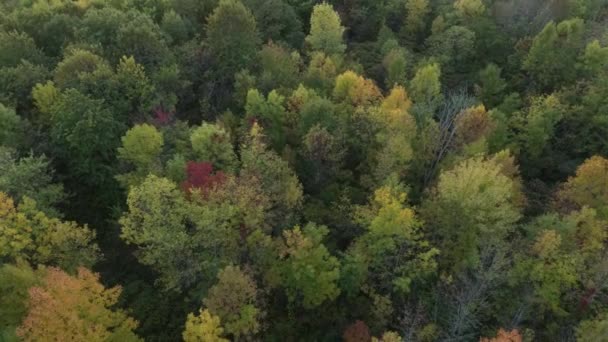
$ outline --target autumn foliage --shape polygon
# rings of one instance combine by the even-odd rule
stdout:
[[[182,183],[182,187],[185,192],[189,194],[194,190],[199,190],[203,196],[204,195],[214,188],[224,183],[226,179],[226,175],[222,171],[213,172],[213,164],[206,162],[199,162],[189,161],[186,166],[187,179]]]
[[[107,289],[99,282],[99,275],[84,268],[79,268],[76,276],[71,276],[57,268],[49,268],[41,286],[32,287],[29,291],[28,312],[17,332],[18,336],[25,341],[140,341],[132,331],[138,326],[138,322],[129,317],[121,310],[111,310],[117,302],[122,289],[118,287]]]

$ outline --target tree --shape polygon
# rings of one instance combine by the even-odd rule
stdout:
[[[74,89],[69,89],[62,93],[51,109],[52,125],[50,133],[51,139],[58,151],[59,155],[63,161],[72,166],[73,173],[89,177],[89,181],[95,182],[107,176],[107,172],[101,170],[107,170],[108,162],[112,161],[120,138],[124,129],[122,122],[116,120],[103,100],[94,99]]]
[[[343,35],[345,28],[341,24],[340,18],[331,5],[325,2],[314,6],[311,16],[310,23],[310,32],[305,41],[311,46],[314,51],[319,51],[331,56],[334,55],[341,55],[346,50],[346,46],[343,41]]]
[[[596,318],[582,321],[576,330],[577,341],[584,342],[589,342],[601,340],[605,336],[608,334],[608,315],[604,313],[605,314],[599,314]]]
[[[441,239],[440,248],[442,252],[442,260],[444,264],[454,270],[459,270],[476,265],[479,261],[479,249],[482,244],[489,244],[499,242],[514,226],[521,216],[517,201],[517,190],[516,181],[505,175],[501,165],[494,160],[475,157],[458,163],[453,169],[444,171],[440,174],[438,183],[431,196],[424,205],[423,217],[430,222]]]
[[[51,167],[49,159],[44,156],[36,157],[33,155],[17,159],[15,151],[0,148],[0,191],[5,193],[20,204],[25,196],[35,201],[38,209],[49,216],[56,217],[61,216],[56,207],[67,198],[62,184],[54,182],[54,178],[55,170]]]
[[[220,318],[209,313],[209,311],[200,309],[200,315],[188,314],[185,328],[183,334],[183,338],[185,342],[228,342],[229,340],[222,337],[223,333],[223,329],[220,324]]]
[[[372,338],[372,342],[403,342],[403,340],[399,334],[395,332],[389,331],[383,333],[382,337],[380,339],[373,337]]]
[[[233,171],[236,166],[236,158],[229,133],[222,127],[217,124],[210,124],[204,121],[202,125],[194,129],[190,136],[191,145],[197,160],[211,163],[220,170]]]
[[[127,243],[137,245],[139,249],[137,255],[140,261],[157,269],[162,275],[162,280],[167,288],[171,288],[191,284],[199,271],[200,267],[193,258],[192,242],[187,232],[187,225],[188,206],[183,196],[179,191],[174,183],[166,179],[150,175],[141,184],[130,189],[127,200],[129,211],[119,220],[123,230],[121,236]]]
[[[416,34],[425,28],[427,15],[429,14],[431,9],[428,0],[408,0],[405,5],[407,12],[407,16],[405,22],[405,26],[408,32],[412,34]]]
[[[19,261],[13,265],[8,263],[0,265],[0,338],[4,338],[8,341],[17,340],[15,333],[16,328],[27,314],[27,307],[28,289],[39,284],[46,270],[42,267],[38,269],[33,269],[26,261]]]
[[[305,74],[304,78],[306,86],[328,95],[334,87],[335,78],[338,70],[337,61],[328,56],[322,52],[314,52],[312,56]]]
[[[492,108],[498,105],[502,100],[503,92],[506,87],[506,81],[501,76],[501,68],[491,62],[483,69],[479,73],[479,83],[477,86],[476,90],[482,101],[488,108]]]
[[[362,320],[357,320],[356,322],[348,326],[344,331],[343,336],[343,341],[348,342],[369,342],[371,339],[370,331],[366,324]]]
[[[343,161],[344,153],[338,139],[328,132],[326,128],[319,125],[314,125],[303,138],[302,155],[307,164],[305,175],[307,175],[305,183],[309,188],[316,189],[320,189],[337,174]]]
[[[213,164],[206,162],[201,162],[199,163],[190,161],[186,165],[186,179],[182,184],[182,188],[190,195],[193,191],[198,191],[198,194],[207,197],[211,191],[216,189],[226,181],[226,177],[224,173],[220,171],[213,174]]]
[[[415,105],[422,107],[432,113],[440,104],[443,99],[441,92],[441,88],[440,77],[441,73],[439,64],[433,63],[419,68],[410,83],[410,97]]]
[[[34,64],[45,64],[46,60],[46,56],[37,48],[33,39],[25,33],[16,31],[2,31],[0,34],[0,67],[15,67],[24,59]]]
[[[23,136],[24,122],[21,117],[17,115],[14,109],[5,107],[4,105],[0,103],[0,145],[5,146],[18,147],[22,142]]]
[[[454,7],[457,11],[459,15],[467,19],[478,17],[484,14],[485,10],[486,10],[485,6],[481,0],[458,0],[454,3]]]
[[[123,180],[127,189],[129,185],[133,185],[142,180],[150,173],[156,170],[160,166],[156,165],[164,144],[163,135],[155,127],[148,124],[137,125],[128,130],[122,138],[122,146],[118,148],[118,158],[134,166],[135,171],[120,176],[119,180]]]
[[[521,342],[523,341],[522,337],[517,329],[510,331],[509,332],[501,328],[502,329],[499,329],[496,337],[494,338],[482,338],[481,337],[480,342]]]
[[[429,47],[429,51],[437,60],[441,65],[442,72],[452,76],[458,73],[465,73],[472,69],[472,65],[471,60],[474,55],[475,49],[475,42],[476,36],[474,32],[463,26],[455,25],[437,34],[433,34],[427,39],[426,43]]]
[[[252,10],[260,29],[262,41],[266,42],[269,41],[277,42],[284,41],[294,48],[299,48],[303,43],[305,36],[302,26],[302,20],[297,14],[294,8],[290,1],[280,0],[245,0],[244,3]]]
[[[301,305],[305,308],[314,308],[326,301],[333,301],[341,293],[337,283],[340,273],[340,265],[338,260],[328,252],[327,248],[321,242],[328,232],[327,227],[309,223],[302,230],[298,225],[291,230],[284,230],[282,239],[278,242],[277,247],[279,258],[272,272],[278,276],[278,285],[285,289],[289,301],[294,304]]]
[[[260,87],[265,93],[269,93],[273,90],[277,90],[284,94],[286,90],[293,90],[297,86],[299,81],[301,58],[297,52],[291,52],[277,44],[270,42],[263,46],[259,54],[261,69],[261,74],[259,80]]]
[[[214,191],[205,196],[193,195],[186,199],[185,194],[178,189],[176,184],[165,178],[149,175],[141,184],[130,189],[127,199],[128,210],[119,221],[122,227],[121,239],[137,247],[136,255],[140,262],[151,267],[160,273],[159,281],[165,289],[178,291],[198,286],[203,289],[211,284],[207,284],[221,268],[234,262],[238,255],[239,227],[241,223],[239,219],[241,213],[232,202],[225,200],[225,196],[218,196]]]
[[[216,70],[219,76],[224,79],[232,79],[235,73],[250,66],[255,59],[260,42],[255,19],[251,12],[238,0],[221,0],[213,12],[208,18],[206,32],[207,36],[205,42],[216,62]]]
[[[118,301],[121,291],[120,287],[106,289],[99,281],[99,275],[91,272],[85,268],[79,268],[76,276],[71,276],[56,268],[51,267],[47,270],[40,286],[33,287],[29,290],[28,309],[27,315],[17,330],[18,336],[25,341],[38,341],[46,339],[59,340],[71,340],[104,341],[110,340],[131,341],[142,341],[133,331],[138,325],[137,321],[129,317],[124,311],[111,309]]]
[[[280,158],[275,152],[268,149],[263,141],[262,129],[255,123],[250,131],[250,135],[247,142],[241,148],[241,157],[242,167],[240,173],[240,177],[254,177],[259,179],[261,183],[261,187],[266,195],[270,200],[270,209],[267,213],[266,218],[266,223],[276,231],[280,231],[288,226],[295,221],[302,203],[303,197],[302,188],[295,173],[291,169],[286,161]]]
[[[608,69],[608,47],[602,47],[597,39],[592,41],[593,42],[588,43],[586,47],[583,55],[581,58],[581,63],[580,67],[591,77],[595,76],[599,74]]]
[[[214,286],[210,288],[206,298],[202,301],[211,314],[218,316],[223,323],[226,333],[233,335],[236,340],[244,336],[254,336],[260,329],[260,311],[256,306],[257,289],[253,280],[237,266],[228,266],[218,273],[218,281]]]
[[[583,20],[575,18],[563,21],[556,25],[553,21],[547,23],[543,30],[534,38],[532,45],[523,63],[524,70],[530,72],[535,81],[544,89],[556,88],[567,83],[572,82],[576,75],[575,63],[580,50],[582,49],[584,28]]]
[[[560,101],[556,95],[550,95],[545,97],[538,97],[532,98],[532,102],[526,114],[522,143],[524,155],[532,161],[537,161],[546,150],[550,142],[554,135],[555,129],[558,123],[564,116],[566,112],[566,108]]]
[[[608,218],[608,160],[600,156],[594,156],[588,159],[577,168],[575,176],[569,178],[567,182],[563,185],[558,193],[558,199],[574,205],[579,208],[585,206],[595,209],[601,217]]]
[[[80,74],[87,73],[92,73],[97,70],[103,68],[109,68],[107,62],[101,57],[89,51],[80,49],[74,49],[61,61],[57,65],[54,71],[54,82],[60,89],[74,88],[78,85]]]
[[[495,124],[483,105],[478,106],[465,109],[461,112],[455,120],[455,134],[454,143],[458,149],[464,149],[473,147],[473,151],[477,150],[481,147],[473,145],[483,145],[482,150],[487,151],[487,140],[495,127]]]
[[[112,60],[117,60],[124,56],[131,56],[149,70],[155,70],[169,58],[170,52],[166,42],[163,38],[162,32],[159,26],[154,22],[150,16],[135,12],[136,14],[131,16],[128,20],[118,27],[116,34],[116,43],[112,52]]]
[[[393,294],[404,295],[409,293],[413,284],[422,280],[435,271],[437,264],[435,260],[439,250],[430,246],[429,242],[425,239],[421,223],[412,209],[406,205],[407,196],[400,184],[392,184],[378,188],[375,192],[368,205],[357,208],[355,215],[356,219],[365,229],[365,233],[357,239],[348,252],[347,261],[344,266],[343,279],[348,290],[355,293],[363,289],[367,285],[385,295]]]
[[[80,226],[74,222],[60,220],[56,218],[50,218],[36,208],[36,202],[24,196],[20,205],[15,207],[13,200],[5,194],[0,191],[0,261],[9,262],[19,259],[24,259],[34,264],[44,264],[58,266],[67,270],[73,270],[80,266],[92,266],[97,260],[99,256],[99,249],[93,242],[95,235],[87,226]]]
[[[381,109],[374,118],[379,124],[381,128],[376,136],[376,140],[380,145],[375,157],[376,163],[374,174],[379,184],[391,176],[396,176],[398,179],[405,175],[409,168],[410,162],[413,158],[412,142],[416,133],[415,121],[409,112],[412,104],[404,87],[396,86],[391,91],[389,95],[382,102]]]
[[[281,152],[286,142],[284,123],[286,119],[286,115],[284,105],[285,98],[274,90],[270,92],[266,98],[256,89],[250,89],[247,94],[247,98],[245,106],[245,110],[248,118],[256,119],[256,123],[259,123],[268,133],[272,147],[278,152]]]
[[[383,97],[374,82],[359,75],[354,72],[349,70],[337,76],[333,93],[333,97],[339,101],[343,101],[352,105],[355,107],[362,106],[369,106],[378,102]]]
[[[578,278],[576,270],[580,267],[580,259],[564,250],[566,242],[558,231],[553,229],[542,229],[537,235],[526,256],[517,258],[513,273],[523,281],[528,281],[532,283],[534,290],[535,300],[541,307],[541,312],[547,311],[556,313],[558,315],[566,313],[564,303],[562,303],[562,295],[566,292],[571,291],[575,286]],[[541,217],[538,223],[543,224]]]

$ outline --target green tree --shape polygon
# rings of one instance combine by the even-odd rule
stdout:
[[[405,22],[405,26],[408,32],[412,34],[418,33],[424,29],[426,24],[426,18],[430,12],[431,8],[430,8],[428,0],[408,0],[405,5],[407,12],[407,16]]]
[[[474,32],[463,26],[455,25],[437,34],[431,35],[426,42],[428,44],[430,53],[441,65],[442,72],[448,75],[460,74],[468,72],[472,67],[472,61],[475,51],[475,42],[476,36]]]
[[[135,125],[122,136],[122,146],[118,148],[118,158],[134,167],[134,170],[116,177],[127,190],[130,186],[140,183],[149,173],[158,172],[160,167],[159,162],[159,157],[162,151],[164,143],[163,135],[155,127],[148,124]]]
[[[475,266],[479,261],[479,249],[482,244],[489,244],[498,242],[510,232],[521,216],[518,206],[517,186],[516,181],[508,177],[500,164],[496,160],[477,157],[460,162],[453,169],[442,172],[439,177],[439,181],[431,196],[424,205],[423,216],[432,226],[441,238],[440,249],[442,253],[441,259],[446,266],[455,270]]]
[[[133,12],[137,15],[132,15],[131,18],[118,27],[116,34],[116,44],[112,53],[112,60],[117,60],[123,56],[131,56],[149,70],[154,70],[167,61],[170,56],[170,52],[166,42],[163,38],[162,32],[159,26],[147,15],[141,13]]]
[[[479,73],[479,83],[477,86],[476,90],[482,102],[489,108],[493,108],[502,102],[503,93],[508,83],[501,77],[501,68],[494,64],[490,63],[483,69]]]
[[[241,223],[238,219],[239,212],[231,202],[211,191],[204,195],[197,190],[192,192],[188,202],[184,192],[180,191],[174,183],[165,178],[150,175],[141,184],[130,189],[127,200],[128,210],[120,220],[122,231],[121,237],[128,243],[137,246],[136,256],[143,264],[148,265],[160,273],[159,281],[166,290],[182,290],[197,286],[205,288],[212,277],[223,267],[234,262],[238,255],[239,228]]]
[[[235,73],[250,66],[255,59],[260,42],[255,19],[250,11],[239,0],[221,0],[216,8],[207,20],[206,38],[205,42],[216,62],[216,70],[219,76],[225,79],[232,79]]]
[[[302,305],[306,308],[314,308],[326,301],[333,301],[340,293],[337,283],[340,274],[339,261],[331,255],[322,243],[323,238],[327,235],[328,229],[324,226],[318,226],[309,222],[302,230],[299,226],[283,232],[283,237],[278,244],[279,259],[273,271],[278,277],[279,285],[284,288],[290,302]]]
[[[378,290],[385,294],[407,295],[411,290],[412,284],[420,281],[434,272],[437,267],[436,256],[440,253],[438,249],[431,247],[429,242],[424,237],[421,223],[412,209],[405,204],[407,196],[402,187],[398,184],[384,186],[376,190],[368,205],[360,207],[355,211],[356,220],[366,228],[365,233],[357,239],[349,250],[343,270],[342,281],[346,290],[352,294],[363,290],[366,285]]]
[[[290,52],[279,45],[270,42],[264,45],[259,55],[261,69],[261,73],[258,79],[260,87],[264,92],[268,93],[275,89],[280,91],[284,94],[286,90],[293,90],[298,85],[299,79],[301,59],[297,52],[288,53]]]
[[[537,34],[523,63],[524,70],[528,71],[537,83],[543,88],[555,88],[573,81],[576,76],[576,70],[575,66],[579,52],[583,46],[583,41],[584,25],[583,20],[576,18],[563,21],[556,25],[553,21],[548,23],[541,32]]]
[[[74,49],[58,63],[54,71],[54,82],[60,89],[66,89],[72,87],[77,87],[80,75],[84,73],[92,73],[101,68],[109,68],[108,63],[101,57],[89,51],[80,49]]]
[[[162,133],[158,131],[155,127],[148,124],[142,124],[131,127],[122,138],[122,147],[118,148],[118,154],[120,159],[130,162],[139,167],[148,167],[156,161],[162,151],[163,145],[163,138]]]
[[[16,148],[20,145],[23,139],[24,131],[24,122],[19,115],[17,115],[14,109],[8,108],[1,103],[0,104],[0,145],[4,146],[8,146]]]
[[[60,204],[66,197],[62,184],[54,183],[54,171],[50,164],[50,162],[44,155],[37,157],[32,155],[18,159],[13,151],[0,148],[0,190],[15,200],[19,203],[26,197],[33,199],[36,203],[39,210],[50,216],[60,216],[56,206]]]
[[[261,37],[263,42],[271,41],[278,42],[282,41],[288,43],[291,47],[296,48],[301,47],[305,37],[303,30],[302,19],[299,17],[290,1],[280,0],[245,0],[244,3],[250,8],[254,15],[259,26]]]
[[[43,52],[38,49],[33,39],[25,33],[14,31],[2,31],[0,34],[0,67],[14,67],[21,63],[23,59],[35,64],[45,64],[46,57],[44,56]]]
[[[41,268],[34,270],[26,261],[18,261],[14,264],[5,263],[0,266],[0,338],[9,341],[17,340],[17,336],[15,335],[15,331],[27,313],[27,307],[28,289],[39,284],[45,272],[45,268]]]
[[[280,158],[275,152],[268,149],[263,141],[262,129],[255,123],[250,132],[248,140],[244,146],[241,146],[241,154],[242,168],[240,173],[241,177],[255,177],[260,180],[262,189],[270,200],[270,209],[267,213],[266,220],[268,225],[274,229],[279,231],[287,227],[293,223],[299,214],[303,198],[302,188],[295,173],[291,169],[286,161]]]
[[[406,53],[405,49],[401,48],[394,48],[384,57],[383,61],[383,65],[386,71],[386,75],[385,84],[388,89],[396,85],[404,86],[407,81],[408,62]]]
[[[592,77],[600,74],[608,69],[608,47],[602,47],[597,39],[592,41],[593,42],[588,43],[582,56],[581,57],[580,66],[582,70]]]
[[[130,189],[127,200],[128,211],[120,220],[122,231],[121,237],[128,243],[139,247],[136,255],[142,263],[153,267],[161,273],[161,280],[167,288],[175,288],[183,284],[188,285],[193,282],[201,267],[194,259],[193,244],[187,232],[188,205],[182,194],[172,182],[166,179],[150,175],[141,184]]]
[[[432,113],[440,104],[443,100],[443,96],[441,92],[441,86],[440,79],[441,73],[439,65],[435,63],[429,64],[418,69],[414,77],[411,81],[409,86],[411,99],[416,106],[419,106]]]
[[[331,5],[327,3],[316,4],[311,15],[310,24],[310,32],[306,39],[314,51],[320,51],[328,55],[341,55],[346,50],[346,46],[343,41],[343,34],[345,29],[341,24],[340,18]]]
[[[254,281],[238,267],[232,266],[228,266],[218,273],[218,281],[214,286],[210,288],[206,298],[203,300],[204,306],[208,309],[211,314],[218,316],[223,323],[226,333],[232,335],[237,339],[243,337],[255,335],[260,329],[260,323],[259,321],[260,311],[256,306],[256,302],[257,290]]]
[[[566,107],[560,101],[556,95],[551,95],[544,97],[538,97],[532,98],[532,103],[526,114],[522,140],[522,148],[525,155],[532,161],[537,161],[547,149],[551,140],[554,136],[556,127],[558,123],[564,116],[566,112]]]
[[[254,118],[266,131],[272,146],[277,152],[281,152],[286,142],[285,131],[286,112],[284,106],[285,98],[276,91],[271,91],[266,98],[256,89],[252,89],[248,91],[245,107],[246,114],[248,118]]]
[[[605,314],[599,314],[596,318],[582,321],[576,330],[577,341],[584,342],[589,342],[601,340],[603,337],[608,335],[608,315],[604,313]]]
[[[211,162],[217,168],[221,170],[232,171],[236,168],[236,158],[229,133],[223,128],[217,124],[210,124],[203,121],[202,125],[193,130],[190,137],[191,144],[197,160]]]
[[[457,0],[454,4],[454,8],[457,10],[458,14],[466,19],[474,18],[483,15],[486,9],[484,4],[482,0]]]

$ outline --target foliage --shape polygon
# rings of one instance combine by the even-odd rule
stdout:
[[[223,333],[223,328],[221,328],[219,317],[211,315],[208,310],[204,310],[200,309],[200,315],[193,315],[191,312],[188,316],[185,329],[183,333],[183,338],[185,342],[226,342],[230,340],[221,337]]]
[[[340,18],[331,5],[327,3],[322,3],[315,6],[311,15],[310,24],[310,33],[306,38],[306,42],[309,43],[313,50],[322,52],[328,55],[337,55],[341,54],[345,51],[346,46],[343,42],[343,35],[345,28],[341,24]]]
[[[36,264],[45,264],[58,266],[67,270],[73,270],[79,266],[90,266],[96,262],[99,256],[98,248],[93,242],[95,234],[85,226],[79,226],[76,222],[64,221],[47,216],[36,208],[36,203],[27,197],[23,198],[19,206],[15,207],[13,200],[4,193],[0,191],[0,261],[9,262],[22,258]]]
[[[111,310],[112,306],[117,303],[121,291],[121,287],[106,289],[99,281],[99,275],[91,272],[85,268],[79,268],[76,276],[71,276],[56,268],[50,268],[46,271],[41,285],[29,288],[28,310],[27,315],[17,330],[17,335],[25,341],[34,341],[47,338],[62,340],[81,340],[102,341],[106,340],[141,341],[133,332],[138,323],[121,310]]]
[[[219,77],[231,79],[236,72],[251,65],[255,58],[258,46],[260,41],[255,19],[251,12],[239,0],[221,0],[207,21],[207,25],[206,29],[207,35],[205,42],[218,65],[215,71]]]
[[[437,232],[441,237],[442,260],[456,269],[476,265],[479,261],[479,249],[482,243],[488,243],[499,240],[507,235],[514,227],[514,223],[522,216],[517,206],[514,180],[504,174],[501,165],[492,160],[476,157],[460,162],[451,170],[447,170],[441,173],[438,184],[431,197],[426,203],[425,218],[434,225]]]
[[[302,229],[298,226],[283,232],[283,237],[278,243],[279,260],[274,271],[278,274],[280,284],[285,290],[290,302],[299,304],[306,308],[313,308],[320,305],[324,302],[334,300],[340,293],[337,283],[340,273],[338,260],[328,252],[322,241],[328,232],[327,227],[309,223]]]
[[[223,170],[230,171],[234,169],[236,161],[230,136],[224,129],[216,124],[203,123],[201,126],[193,130],[190,139],[193,151],[197,159],[202,161],[209,162],[218,168]]]
[[[251,278],[237,267],[232,266],[228,266],[218,273],[218,283],[209,289],[208,295],[203,302],[206,308],[213,314],[218,316],[224,324],[225,332],[232,335],[237,339],[243,336],[250,336],[256,334],[260,329],[259,317],[261,311],[255,306],[257,291],[255,284]]]
[[[164,341],[335,341],[339,340],[386,341],[597,341],[605,335],[608,287],[608,161],[608,43],[605,0],[439,0],[347,0],[0,0],[0,340],[137,340]],[[80,265],[99,272],[101,277],[80,269]]]

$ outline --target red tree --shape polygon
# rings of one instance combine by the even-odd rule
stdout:
[[[346,328],[343,334],[343,340],[346,342],[369,342],[371,339],[371,335],[368,327],[362,320],[358,320]]]
[[[214,173],[212,164],[208,162],[200,162],[188,161],[186,168],[187,179],[182,183],[182,189],[189,194],[195,189],[200,190],[201,194],[206,195],[210,190],[223,183],[227,179],[224,173],[220,171]]]

